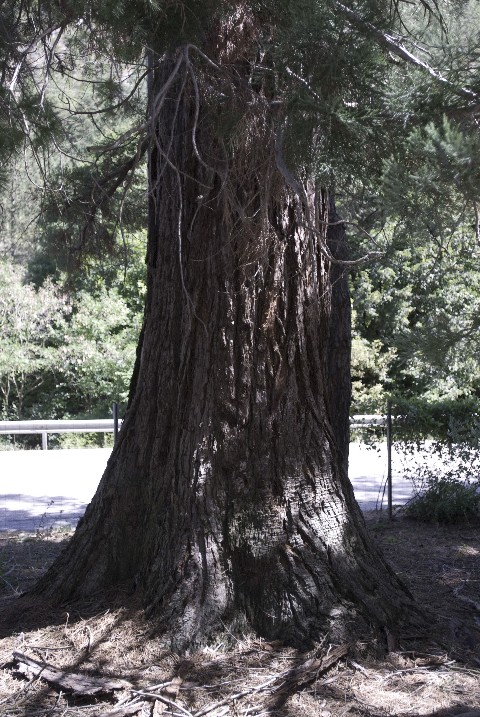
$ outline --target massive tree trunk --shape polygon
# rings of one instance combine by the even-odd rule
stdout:
[[[349,381],[349,302],[345,269],[327,256],[345,256],[345,234],[328,192],[305,181],[305,193],[298,192],[281,154],[275,119],[261,91],[243,116],[243,130],[224,138],[218,129],[225,117],[214,82],[203,86],[186,52],[162,61],[150,88],[154,129],[150,157],[150,217],[148,257],[148,289],[144,329],[129,406],[119,438],[97,492],[69,545],[36,590],[62,601],[121,585],[141,593],[147,611],[160,617],[178,649],[199,640],[223,624],[247,623],[262,635],[305,647],[329,632],[333,638],[396,625],[410,599],[368,537],[347,476]],[[230,104],[245,102],[245,89],[237,63]]]

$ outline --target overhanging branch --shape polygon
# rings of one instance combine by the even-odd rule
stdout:
[[[408,63],[421,69],[427,72],[437,81],[445,85],[455,94],[470,101],[474,101],[476,104],[480,103],[480,95],[472,90],[457,85],[446,78],[437,70],[405,48],[396,38],[380,30],[370,22],[365,20],[355,11],[339,2],[335,5],[348,19],[352,24],[371,36],[383,47]]]

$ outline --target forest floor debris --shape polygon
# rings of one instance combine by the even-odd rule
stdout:
[[[306,655],[277,643],[271,643],[247,636],[238,641],[231,636],[181,658],[171,653],[135,606],[93,611],[94,603],[62,614],[38,611],[33,621],[22,624],[21,610],[12,620],[21,593],[31,587],[66,543],[70,535],[52,532],[40,534],[0,534],[0,716],[37,717],[60,715],[67,717],[170,717],[261,717],[269,715],[281,717],[404,717],[418,715],[441,717],[480,717],[480,533],[475,526],[438,527],[398,517],[390,523],[382,513],[365,514],[370,529],[388,559],[432,618],[429,636],[401,635],[397,650],[375,660],[367,645],[329,645],[328,640],[312,653]],[[96,686],[112,686],[116,689],[95,691]]]

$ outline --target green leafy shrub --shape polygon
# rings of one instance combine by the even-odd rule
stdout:
[[[403,475],[413,483],[414,497],[405,509],[405,515],[422,520],[445,524],[476,520],[480,517],[480,407],[478,399],[469,398],[428,401],[420,399],[407,401],[397,398],[393,407],[395,446],[403,465]]]
[[[472,484],[466,481],[462,482],[450,476],[443,476],[429,479],[424,490],[416,494],[404,509],[405,515],[420,520],[428,522],[435,522],[441,524],[451,524],[478,520],[480,516],[480,501],[479,482]]]
[[[427,400],[421,397],[416,399],[403,399],[396,395],[391,400],[394,419],[394,432],[396,438],[406,442],[414,442],[432,439],[437,442],[449,444],[463,444],[473,447],[480,447],[480,403],[478,399],[472,397],[464,398],[446,398],[434,400]]]
[[[23,271],[12,263],[0,260],[0,417],[5,420],[21,418],[29,414],[40,392],[49,395],[53,392],[52,379],[58,363],[56,348],[64,335],[71,310],[66,298],[50,280],[37,290],[33,285],[23,283]]]
[[[100,280],[95,288],[93,277],[89,289],[69,293],[48,279],[39,287],[24,282],[24,270],[10,262],[0,260],[0,418],[6,420],[34,418],[88,418],[109,416],[112,402],[116,400],[124,408],[127,398],[142,316],[139,309],[144,290],[139,269],[134,275],[131,284],[108,286]],[[40,444],[37,436],[3,438],[0,447],[34,447]],[[61,441],[51,435],[49,440],[53,446]]]
[[[96,433],[75,433],[53,434],[49,435],[49,449],[70,449],[101,448],[113,448],[113,433],[104,433],[98,432]]]

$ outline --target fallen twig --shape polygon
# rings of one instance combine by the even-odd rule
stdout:
[[[203,717],[213,711],[229,703],[266,690],[276,683],[281,683],[274,691],[272,697],[292,690],[296,687],[300,687],[315,679],[321,674],[326,671],[348,653],[349,649],[349,645],[342,645],[331,650],[329,654],[322,658],[312,658],[294,668],[285,670],[278,674],[273,676],[261,684],[238,693],[231,695],[200,710],[194,713],[192,717]]]
[[[267,703],[269,707],[281,696],[288,694],[301,687],[317,679],[319,675],[324,673],[349,653],[349,645],[345,644],[331,650],[325,657],[319,658],[312,658],[296,668],[287,672],[285,681],[274,692]]]
[[[165,704],[170,707],[175,708],[179,710],[188,717],[193,717],[192,713],[174,701],[167,698],[160,694],[151,692],[144,690],[140,691],[135,690],[131,691],[138,696],[152,698]]]
[[[28,657],[18,652],[14,652],[13,657],[18,663],[18,671],[28,677],[37,676],[49,683],[68,691],[85,695],[96,695],[106,693],[131,687],[130,683],[123,680],[118,680],[65,672],[47,663],[41,662]]]
[[[201,710],[194,713],[193,717],[201,717],[230,702],[235,701],[244,697],[261,691],[265,689],[281,678],[282,672],[281,675],[275,675],[264,683],[227,697],[206,707]]]
[[[147,703],[143,701],[124,706],[108,712],[103,712],[95,714],[95,717],[128,717],[137,713],[144,707]]]

